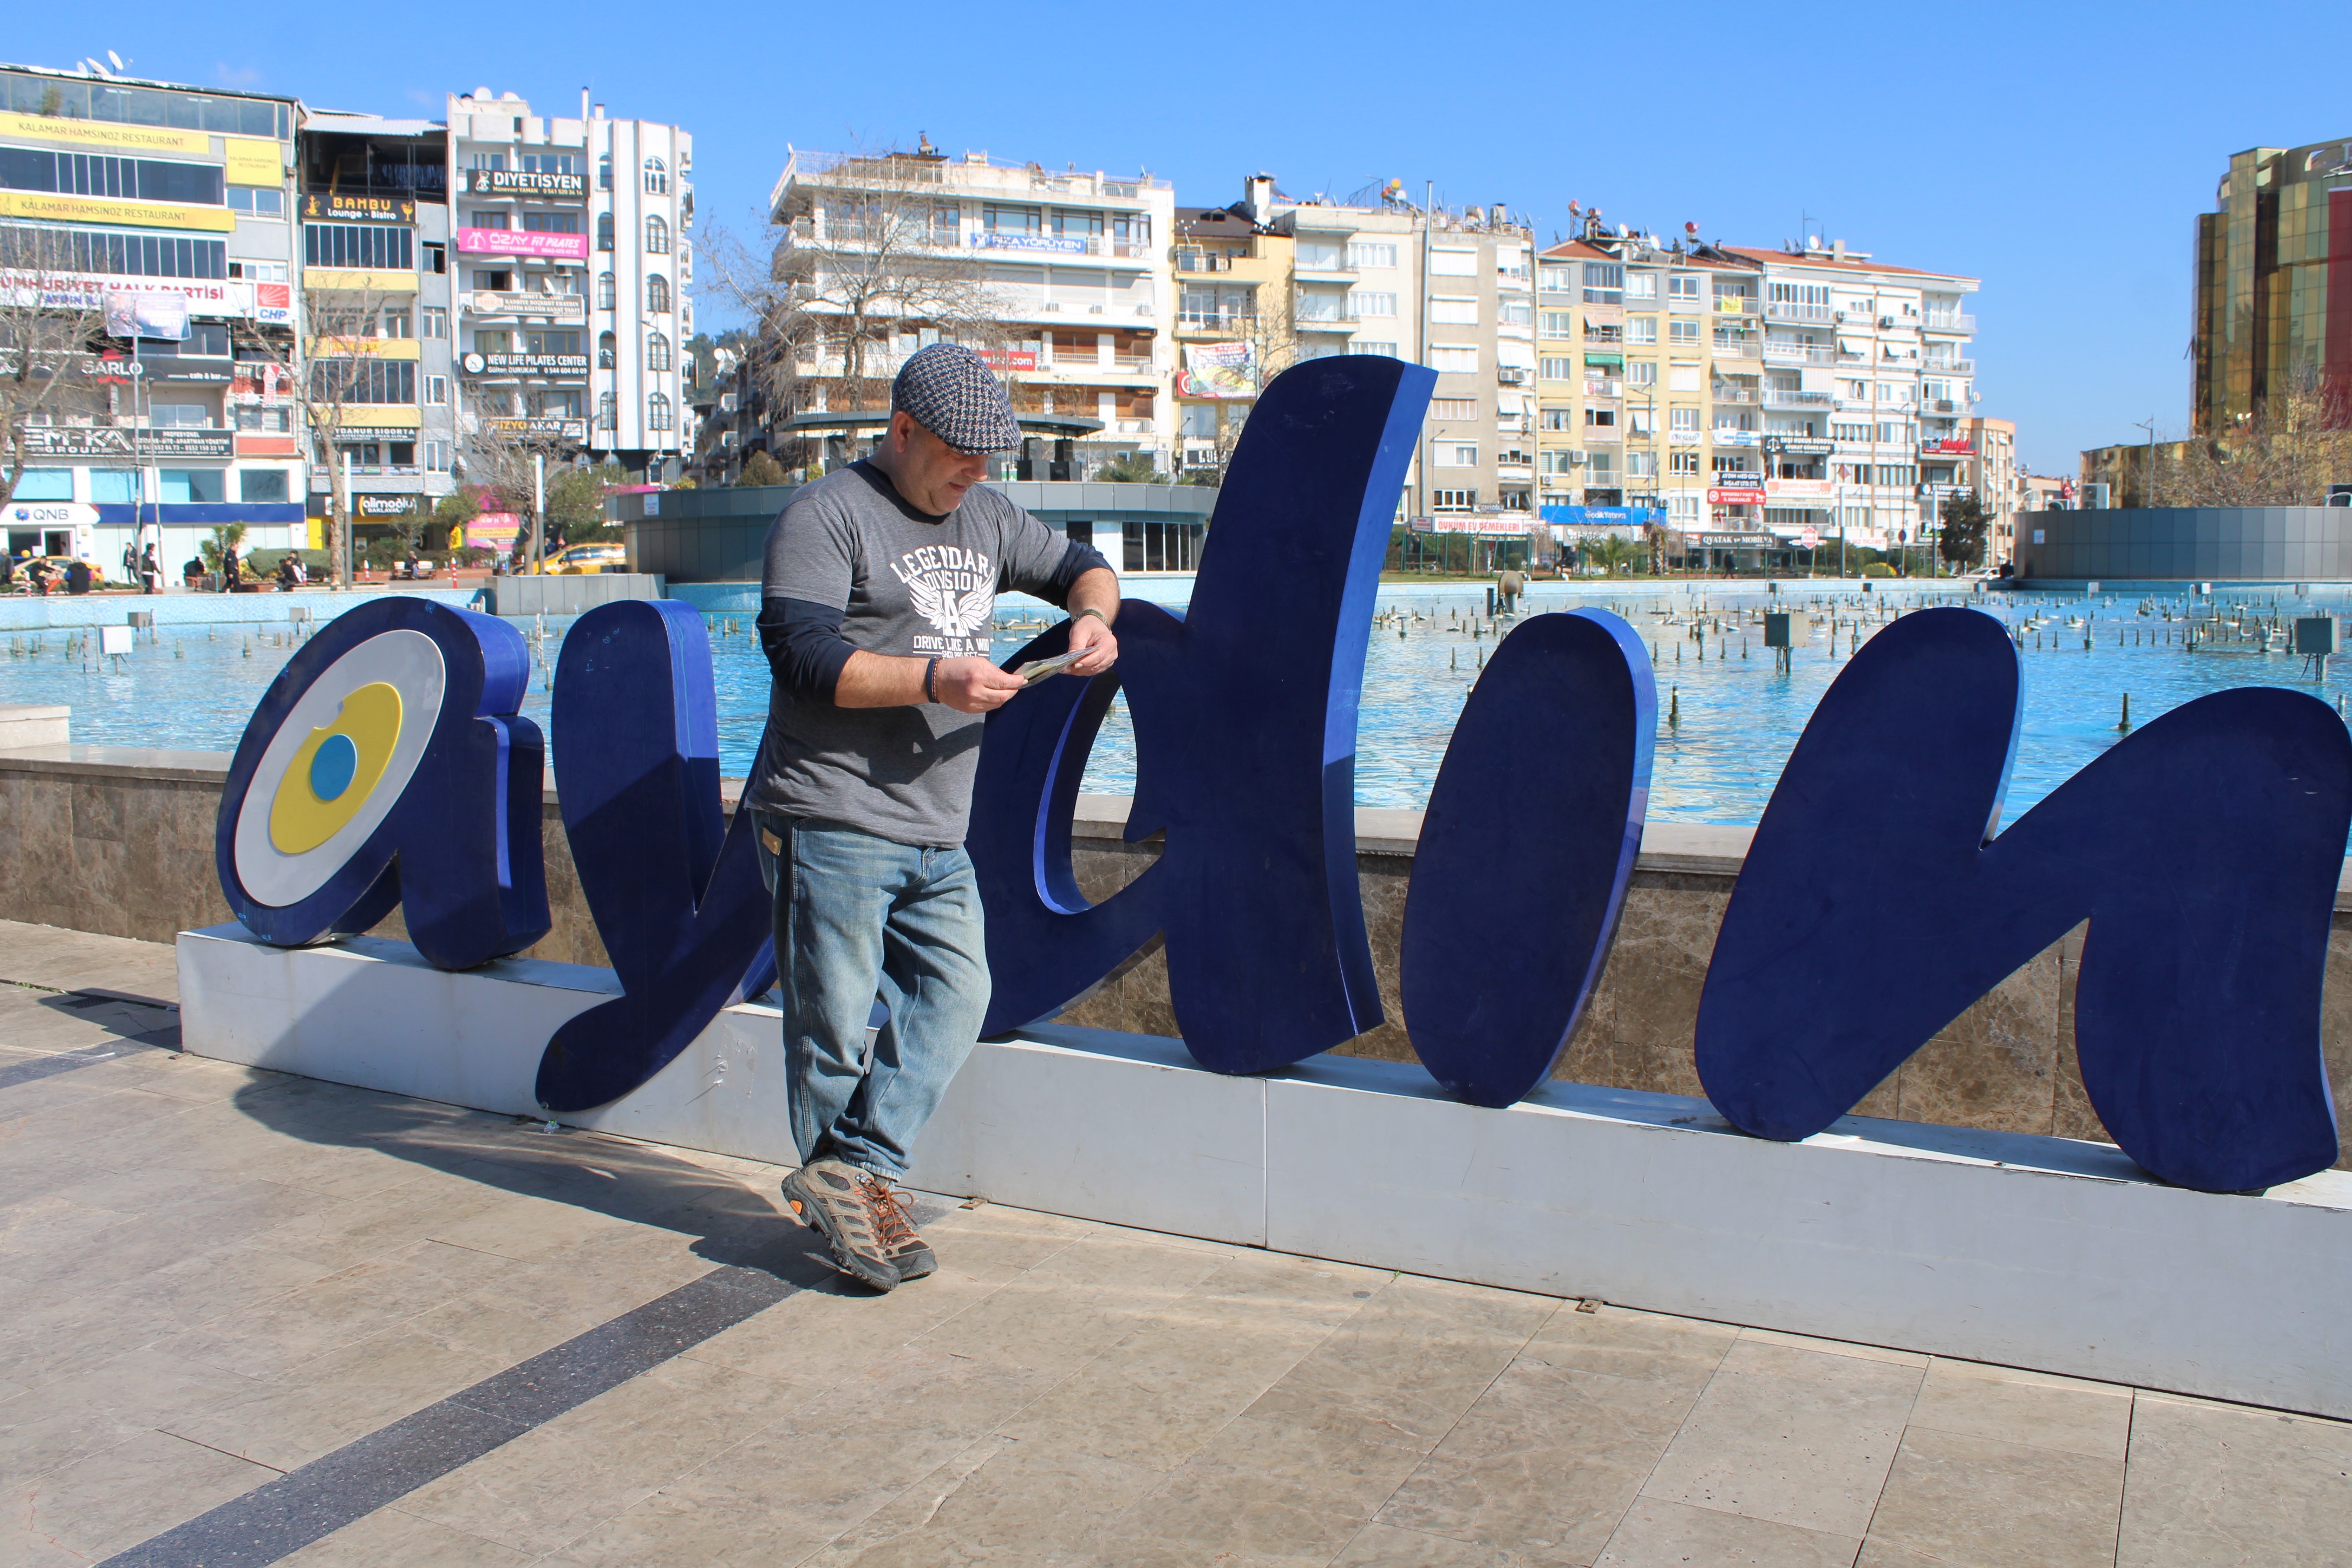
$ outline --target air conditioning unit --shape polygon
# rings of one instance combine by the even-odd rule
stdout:
[[[1878,325],[1882,330],[1892,329],[1895,324],[1895,318],[1892,316],[1881,316],[1878,320]]]
[[[1833,321],[1842,323],[1847,321],[1847,313],[1842,310],[1833,312]]]
[[[1587,463],[1588,456],[1585,451],[1578,449],[1571,449],[1569,453],[1569,460],[1571,466],[1582,466]]]

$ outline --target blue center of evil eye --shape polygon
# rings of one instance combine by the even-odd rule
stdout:
[[[354,742],[345,734],[331,734],[321,742],[313,754],[309,772],[310,786],[316,798],[322,802],[333,802],[350,787],[357,771],[358,754]]]

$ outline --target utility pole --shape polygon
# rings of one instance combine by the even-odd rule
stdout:
[[[2154,505],[2153,475],[2153,450],[2155,443],[2155,416],[2151,416],[2147,420],[2137,422],[2137,426],[2147,431],[2148,439],[2146,445],[2143,469],[2143,487],[2139,499],[2141,506],[2146,507]]]

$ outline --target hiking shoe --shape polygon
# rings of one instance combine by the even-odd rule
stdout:
[[[937,1270],[937,1258],[912,1225],[912,1202],[885,1181],[867,1173],[862,1184],[870,1208],[876,1217],[880,1245],[895,1268],[901,1282],[927,1277]]]
[[[882,1218],[866,1195],[866,1185],[874,1180],[867,1173],[841,1160],[825,1156],[808,1163],[782,1180],[782,1194],[795,1217],[824,1237],[835,1264],[846,1273],[882,1292],[894,1289],[901,1277],[882,1240]],[[902,1226],[905,1222],[893,1204],[887,1211]]]

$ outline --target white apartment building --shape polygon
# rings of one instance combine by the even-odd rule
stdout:
[[[983,346],[1007,383],[1017,416],[1039,443],[1011,461],[1006,478],[1064,479],[1121,454],[1146,453],[1162,468],[1171,464],[1170,260],[1175,199],[1167,181],[993,159],[981,152],[952,158],[924,143],[912,153],[840,154],[794,149],[771,195],[771,216],[782,231],[780,259],[788,266],[799,248],[819,273],[870,265],[887,274],[886,245],[911,244],[908,272],[923,256],[962,258],[973,298],[984,300],[993,342]],[[814,441],[830,462],[856,456],[887,421],[887,402],[870,385],[944,330],[919,304],[922,289],[879,277],[868,291],[872,340],[860,356],[866,388],[849,385],[845,339],[850,314],[841,289],[818,277],[796,291],[796,305],[824,328],[791,346],[792,405],[772,410],[767,438],[777,449]],[[928,230],[909,241],[908,225]]]
[[[677,126],[611,118],[583,92],[579,118],[540,117],[522,98],[479,89],[446,100],[457,367],[456,425],[461,439],[487,431],[550,442],[659,479],[674,477],[692,440],[682,371],[684,342],[693,333],[692,137]]]

